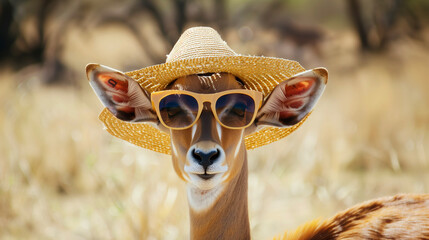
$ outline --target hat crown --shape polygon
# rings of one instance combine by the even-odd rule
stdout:
[[[204,57],[217,57],[234,56],[238,56],[226,43],[217,32],[213,28],[207,27],[194,27],[185,31],[180,37],[169,54],[167,56],[166,62],[172,62],[180,60],[188,59],[192,59]]]

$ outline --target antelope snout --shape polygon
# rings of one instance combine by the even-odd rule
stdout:
[[[194,148],[193,150],[192,148],[191,154],[194,160],[203,167],[205,171],[206,171],[208,167],[214,163],[219,160],[220,156],[220,149],[216,148],[210,149],[207,151],[206,151],[202,149]]]
[[[190,147],[187,154],[187,160],[188,164],[186,165],[184,170],[189,174],[196,175],[200,178],[207,180],[213,177],[217,174],[223,173],[227,171],[228,167],[225,163],[225,152],[219,144],[209,141],[203,141],[197,143]]]

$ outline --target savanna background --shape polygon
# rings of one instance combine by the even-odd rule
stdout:
[[[95,62],[126,71],[164,62],[166,56],[182,31],[190,26],[205,25],[215,27],[235,51],[242,54],[272,56],[297,60],[307,69],[320,66],[328,68],[330,75],[327,88],[311,117],[300,129],[285,139],[249,152],[249,205],[251,228],[254,239],[268,239],[314,218],[326,218],[341,210],[367,199],[404,192],[429,193],[429,31],[428,26],[429,2],[424,0],[303,0],[216,0],[207,1],[187,0],[135,0],[117,1],[63,0],[0,0],[0,239],[186,239],[189,235],[188,211],[184,184],[175,174],[168,156],[141,149],[109,135],[97,118],[102,106],[88,84],[84,72],[85,64]]]

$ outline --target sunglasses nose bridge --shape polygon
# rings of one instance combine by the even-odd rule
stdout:
[[[205,99],[201,101],[201,103],[203,110],[210,110],[213,108],[211,107],[215,105],[214,104],[211,99]]]

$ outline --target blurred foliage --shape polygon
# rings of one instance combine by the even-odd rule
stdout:
[[[358,34],[360,40],[361,46],[363,50],[382,50],[393,40],[405,36],[409,36],[419,40],[420,38],[419,34],[423,28],[422,18],[428,18],[428,12],[429,6],[428,2],[424,3],[419,0],[403,1],[405,0],[375,1],[351,0],[348,1],[350,16],[353,24]]]
[[[270,29],[279,33],[279,40],[291,41],[299,47],[309,47],[317,50],[316,45],[323,39],[324,33],[322,23],[328,21],[343,22],[349,20],[356,31],[363,50],[376,51],[383,49],[393,40],[406,36],[410,36],[418,39],[424,23],[429,17],[429,2],[422,0],[349,0],[345,2],[337,0],[316,1],[276,0],[259,1],[253,0],[235,0],[231,1],[221,0],[204,1],[190,0],[141,0],[111,1],[67,0],[63,1],[47,0],[1,0],[0,5],[0,61],[19,68],[35,63],[44,64],[45,82],[57,82],[70,76],[70,68],[64,61],[64,51],[67,33],[75,26],[89,32],[106,25],[116,24],[121,26],[133,35],[141,46],[142,53],[151,59],[150,64],[159,63],[164,60],[165,51],[156,51],[152,45],[152,38],[146,35],[156,35],[164,49],[170,49],[185,28],[194,25],[210,25],[225,33],[227,29],[244,27]],[[148,32],[149,25],[153,26],[153,30]],[[152,24],[141,24],[148,21]]]

